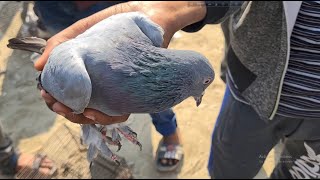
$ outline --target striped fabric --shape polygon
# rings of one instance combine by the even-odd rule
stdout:
[[[285,76],[278,112],[279,115],[296,118],[315,118],[320,119],[320,1],[303,1],[302,5],[295,24],[291,38],[291,48],[288,69]]]

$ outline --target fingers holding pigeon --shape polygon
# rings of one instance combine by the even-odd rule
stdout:
[[[67,114],[66,114],[65,118],[74,123],[81,124],[96,124],[98,123],[94,121],[85,117],[83,114],[76,114],[72,112]]]
[[[65,117],[65,118],[74,123],[81,124],[98,124],[97,121],[95,121],[86,117],[82,114],[75,114],[71,109],[59,102],[55,102],[52,106],[52,110],[58,114]]]
[[[60,35],[61,36],[55,35],[57,36],[54,36],[48,40],[44,51],[37,61],[34,64],[35,69],[39,71],[42,71],[44,67],[47,62],[48,59],[51,52],[55,47],[63,42],[64,42],[70,39],[71,38],[64,37],[66,36]]]
[[[126,121],[129,117],[131,115],[115,116],[109,116],[99,111],[92,109],[86,109],[83,114],[88,118],[91,119],[99,124],[104,125],[109,125],[117,123],[120,123]]]
[[[127,120],[129,116],[130,115],[118,116],[109,116],[103,113],[96,110],[90,109],[86,109],[84,113],[82,114],[75,114],[71,109],[59,102],[49,94],[42,89],[41,91],[41,95],[44,100],[49,108],[50,109],[60,115],[63,116],[69,120],[74,123],[83,124],[97,124],[108,125],[123,122]]]
[[[41,91],[41,95],[48,107],[50,109],[60,115],[63,116],[69,120],[74,123],[85,124],[95,124],[96,122],[91,119],[89,119],[82,115],[83,114],[78,115],[73,113],[72,110],[61,103],[60,103],[54,98],[49,94],[42,89]]]

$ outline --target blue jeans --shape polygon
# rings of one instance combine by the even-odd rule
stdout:
[[[84,11],[78,11],[75,5],[72,1],[35,1],[34,11],[38,15],[39,19],[42,24],[50,33],[55,34],[71,25],[77,21],[81,19],[91,15],[99,11],[119,3],[121,3],[116,1],[100,2],[92,6]],[[170,109],[162,112],[150,114],[152,118],[152,121],[156,129],[161,135],[166,136],[173,134],[176,131],[177,125],[175,113]]]
[[[169,110],[163,111],[164,112],[150,114],[152,118],[152,121],[156,129],[161,135],[166,136],[171,135],[176,132],[177,125],[175,113],[170,109]]]

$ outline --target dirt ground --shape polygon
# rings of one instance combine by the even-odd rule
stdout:
[[[208,58],[212,64],[216,73],[216,78],[214,82],[207,90],[202,102],[201,106],[197,108],[193,99],[188,99],[173,108],[177,114],[178,122],[181,131],[181,135],[185,153],[185,157],[182,169],[178,172],[162,174],[156,171],[153,159],[158,143],[161,137],[155,130],[151,122],[149,115],[143,114],[138,114],[132,115],[128,121],[130,125],[137,133],[143,145],[143,151],[141,152],[134,146],[126,142],[119,154],[134,166],[133,171],[136,178],[209,178],[207,170],[207,166],[211,141],[211,137],[214,126],[220,107],[225,88],[225,85],[219,77],[221,60],[223,56],[224,46],[224,39],[221,29],[219,25],[208,25],[197,33],[192,33],[178,32],[168,48],[177,49],[192,50],[200,52]],[[33,63],[29,60],[31,53],[19,51],[12,51],[6,47],[8,39],[15,37],[20,30],[22,22],[20,16],[21,10],[16,2],[6,4],[6,8],[1,8],[5,3],[0,1],[0,71],[6,71],[0,75],[0,120],[3,124],[6,131],[14,140],[15,144],[19,147],[22,152],[34,153],[47,143],[48,139],[57,128],[62,124],[66,123],[78,132],[79,130],[79,125],[73,124],[51,112],[46,106],[40,97],[40,93],[36,88],[36,80],[37,73],[33,68]],[[273,150],[267,160],[263,170],[259,174],[257,178],[265,178],[267,174],[270,174],[275,162],[275,154]]]

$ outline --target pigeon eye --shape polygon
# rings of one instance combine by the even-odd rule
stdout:
[[[208,79],[204,81],[204,84],[209,84],[211,81],[211,79]]]

